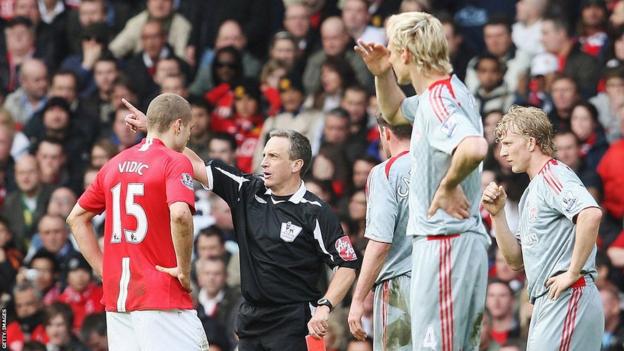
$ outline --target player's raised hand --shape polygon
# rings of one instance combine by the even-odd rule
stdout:
[[[458,219],[465,219],[469,217],[469,209],[470,205],[460,185],[458,185],[451,189],[441,185],[438,188],[435,194],[427,214],[429,219],[436,214],[435,213],[438,209],[442,209],[448,214]]]
[[[357,302],[354,300],[351,305],[348,316],[348,323],[351,333],[356,339],[360,340],[364,340],[367,334],[363,329],[361,322],[364,310],[361,302]]]
[[[482,198],[482,205],[492,216],[496,216],[499,212],[504,207],[507,196],[505,191],[503,187],[498,185],[494,182],[491,182],[484,190]]]
[[[384,45],[373,43],[366,43],[360,40],[358,40],[354,49],[362,58],[371,73],[376,76],[380,76],[386,72],[392,67],[389,60],[390,52]]]
[[[174,267],[168,268],[157,265],[156,264],[156,269],[161,272],[168,274],[175,278],[177,278],[184,289],[188,292],[192,292],[192,290],[190,284],[190,274],[186,274],[182,272],[179,268],[180,267]]]
[[[128,101],[124,98],[122,98],[122,102],[130,112],[129,114],[125,116],[125,120],[126,124],[132,131],[136,132],[138,131],[143,132],[147,132],[147,118],[144,113],[139,110]]]

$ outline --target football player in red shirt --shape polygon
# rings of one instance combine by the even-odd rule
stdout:
[[[190,106],[186,100],[176,94],[161,94],[151,102],[147,111],[147,137],[138,144],[120,153],[103,166],[92,185],[86,190],[68,217],[68,221],[81,251],[96,273],[102,276],[107,320],[109,350],[209,350],[203,327],[194,310],[190,294],[190,266],[193,235],[192,213],[194,209],[193,172],[191,163],[182,153],[190,136],[191,116]],[[91,223],[91,218],[105,210],[104,255],[97,245],[97,239]]]

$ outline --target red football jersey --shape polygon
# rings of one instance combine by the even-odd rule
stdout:
[[[193,309],[191,295],[185,291],[177,279],[156,270],[155,266],[175,267],[177,263],[171,234],[169,205],[178,202],[187,203],[194,212],[194,197],[191,162],[182,154],[167,148],[159,139],[145,139],[140,143],[122,152],[105,164],[92,184],[79,199],[80,206],[88,211],[99,213],[106,211],[104,255],[103,262],[103,298],[106,311],[119,312],[144,310]]]

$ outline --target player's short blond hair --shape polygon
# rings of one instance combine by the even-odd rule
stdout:
[[[191,108],[189,103],[182,97],[176,94],[170,93],[165,93],[158,96],[151,101],[148,107],[146,115],[147,117],[147,129],[150,131],[156,131],[162,133],[168,129],[175,120],[181,119],[183,124],[186,125],[191,121]]]
[[[525,107],[514,105],[508,111],[497,125],[495,133],[497,142],[500,142],[505,136],[510,131],[516,134],[534,138],[541,151],[546,155],[553,156],[556,150],[554,143],[554,138],[553,127],[544,111],[535,107]]]
[[[394,15],[390,17],[387,23],[387,33],[389,40],[393,47],[392,49],[399,53],[406,49],[412,54],[412,58],[419,71],[424,72],[433,72],[447,74],[452,73],[452,67],[449,60],[449,52],[448,43],[445,36],[443,26],[439,20],[432,15],[422,12],[408,12],[400,14]]]

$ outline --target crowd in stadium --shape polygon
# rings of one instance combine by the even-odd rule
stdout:
[[[543,108],[555,128],[556,157],[575,172],[605,212],[598,239],[598,287],[606,316],[602,350],[624,350],[624,317],[621,323],[624,289],[624,0],[214,0],[0,0],[0,304],[7,319],[8,347],[12,350],[107,350],[106,323],[100,282],[78,250],[65,221],[77,199],[94,180],[99,169],[113,156],[140,141],[143,136],[127,127],[124,118],[130,113],[121,101],[123,97],[144,112],[152,98],[166,92],[178,94],[190,101],[193,127],[189,147],[204,159],[217,158],[247,173],[257,172],[269,132],[278,128],[294,129],[309,138],[314,160],[304,180],[307,189],[332,206],[358,252],[364,252],[367,200],[366,181],[372,168],[387,158],[380,148],[374,78],[353,48],[357,40],[386,44],[384,21],[394,13],[425,10],[443,22],[454,72],[474,94],[490,148],[481,173],[483,187],[493,181],[503,185],[508,195],[507,220],[513,232],[518,228],[518,202],[530,179],[524,174],[515,174],[500,154],[494,128],[512,104]],[[221,198],[197,185],[194,221],[193,298],[212,351],[234,351],[237,342],[234,327],[241,298],[239,255],[229,206]],[[527,298],[524,273],[508,267],[493,240],[489,252],[489,278],[480,349],[514,351],[525,349],[532,307]],[[372,351],[372,340],[358,341],[351,336],[347,323],[350,301],[349,295],[332,313],[325,341],[329,350]],[[362,325],[372,335],[372,298],[370,294]],[[93,220],[100,236],[104,228],[104,215]],[[482,218],[488,230],[491,221],[485,210]],[[407,97],[414,94],[412,86],[404,86]],[[331,271],[319,284],[326,287]]]

